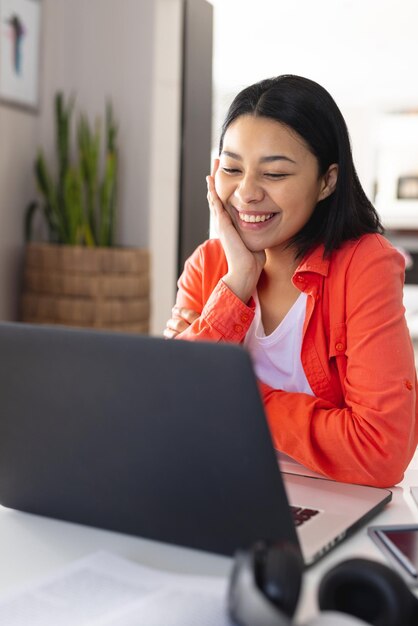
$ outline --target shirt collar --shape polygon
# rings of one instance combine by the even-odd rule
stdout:
[[[295,275],[300,272],[314,272],[326,276],[328,275],[329,263],[330,263],[329,258],[324,258],[324,246],[325,245],[321,244],[306,254],[298,266],[295,272]]]

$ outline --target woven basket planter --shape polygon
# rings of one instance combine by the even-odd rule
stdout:
[[[149,273],[149,254],[147,250],[131,248],[94,248],[49,244],[31,244],[26,247],[23,277],[23,290],[21,304],[21,319],[25,322],[44,324],[55,324],[132,332],[147,333],[149,329],[149,314],[150,310],[149,295],[150,282]]]

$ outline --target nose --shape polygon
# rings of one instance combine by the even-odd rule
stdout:
[[[264,190],[258,183],[254,176],[247,174],[241,178],[235,191],[235,195],[242,204],[249,204],[261,201],[264,197]]]

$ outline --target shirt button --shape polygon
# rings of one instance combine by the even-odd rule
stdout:
[[[405,386],[408,390],[412,390],[413,389],[413,385],[410,380],[405,380],[404,382]]]
[[[248,314],[244,313],[242,314],[241,315],[241,321],[245,323],[246,322],[248,321],[248,316],[249,318]]]
[[[337,351],[343,351],[344,349],[344,344],[340,342],[336,344],[335,347]]]
[[[243,330],[242,326],[238,324],[235,324],[234,327],[234,331],[237,333],[241,333]]]

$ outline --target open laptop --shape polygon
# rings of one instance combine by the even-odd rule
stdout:
[[[312,564],[338,542],[376,514],[391,498],[390,491],[280,473],[250,359],[244,348],[233,345],[179,341],[107,332],[1,323],[0,334],[0,503],[7,507],[228,555],[258,539],[289,541],[300,545],[306,565]],[[289,502],[299,508],[319,511],[315,514],[305,513],[305,522],[295,527]]]

